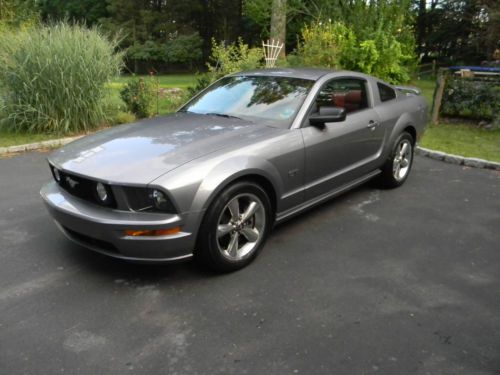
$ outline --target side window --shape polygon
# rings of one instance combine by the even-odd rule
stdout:
[[[391,100],[397,97],[396,96],[395,90],[388,86],[378,82],[377,85],[381,101],[383,102]]]
[[[332,106],[345,108],[346,112],[349,113],[368,108],[366,81],[361,79],[349,78],[344,79],[334,79],[323,86],[316,99],[316,104],[317,108],[325,106]]]

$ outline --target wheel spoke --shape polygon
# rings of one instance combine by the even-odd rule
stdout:
[[[402,158],[405,154],[407,150],[408,146],[409,145],[405,142],[406,143],[403,143],[400,151],[400,155]]]
[[[401,164],[399,163],[398,162],[394,171],[394,177],[397,179],[399,179],[400,175]]]
[[[408,166],[409,165],[409,161],[407,159],[403,159],[401,162],[401,167],[404,168]]]
[[[229,224],[219,224],[218,226],[217,233],[217,237],[220,238],[230,233],[233,228],[233,226]]]
[[[396,171],[399,167],[400,165],[400,161],[396,159],[393,163],[393,172],[396,173]]]
[[[243,223],[250,219],[260,207],[258,203],[254,201],[251,201],[249,205],[245,211],[242,216],[241,222]]]
[[[238,246],[239,233],[237,232],[236,232],[231,235],[231,239],[227,249],[228,254],[232,257],[236,257],[237,256]]]
[[[235,198],[229,203],[228,207],[231,214],[231,217],[233,221],[238,221],[239,219],[239,202],[237,198]]]
[[[241,231],[241,234],[250,242],[256,242],[259,238],[259,233],[257,229],[248,227],[244,227]]]

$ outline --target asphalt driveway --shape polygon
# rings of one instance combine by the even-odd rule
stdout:
[[[165,266],[138,266],[111,260],[78,247],[64,239],[46,213],[38,194],[41,184],[51,178],[42,153],[29,153],[0,161],[0,374],[122,374],[126,373],[187,374],[500,374],[500,173],[462,167],[417,157],[412,175],[403,187],[392,191],[378,190],[373,182],[276,228],[261,256],[248,268],[230,275],[218,276],[204,272],[190,263]]]

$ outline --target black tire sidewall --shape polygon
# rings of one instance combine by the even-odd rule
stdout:
[[[249,181],[239,181],[225,188],[214,200],[206,211],[200,230],[195,253],[195,257],[210,268],[216,271],[223,272],[229,272],[237,270],[244,267],[253,261],[264,246],[272,225],[272,207],[268,196],[264,189],[257,184]],[[220,253],[217,242],[216,233],[219,218],[222,211],[228,202],[234,197],[243,193],[250,193],[256,195],[261,201],[264,206],[266,219],[263,233],[259,244],[248,257],[240,260],[231,260],[225,257]]]

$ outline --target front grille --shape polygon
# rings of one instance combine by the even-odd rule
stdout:
[[[116,204],[111,187],[108,185],[104,184],[108,197],[106,202],[102,202],[97,196],[96,187],[97,182],[92,180],[59,170],[60,181],[55,180],[63,189],[72,195],[95,204],[112,208],[116,208]],[[52,171],[54,175],[54,170],[52,170]]]
[[[64,226],[63,225],[64,230],[72,237],[76,240],[84,244],[104,250],[108,252],[114,253],[118,253],[117,248],[113,244],[106,241],[101,240],[97,239],[91,237],[74,231]]]

